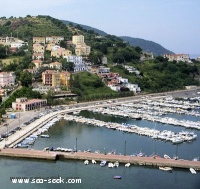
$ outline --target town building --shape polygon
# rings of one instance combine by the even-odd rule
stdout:
[[[22,71],[26,71],[32,74],[36,74],[37,73],[37,69],[35,68],[31,69],[25,69]]]
[[[110,68],[102,66],[100,66],[98,70],[98,73],[102,74],[106,73],[110,73]]]
[[[45,48],[44,45],[43,45],[36,43],[37,44],[33,44],[33,53],[44,53],[45,52]]]
[[[0,87],[11,86],[15,84],[16,76],[14,72],[0,72]]]
[[[86,45],[85,43],[78,43],[75,48],[75,54],[78,56],[82,56],[89,55],[91,51],[91,47]]]
[[[60,92],[61,91],[60,87],[45,86],[41,85],[42,86],[37,86],[32,89],[34,91],[36,91],[40,93],[41,94],[46,94],[50,91],[56,92]]]
[[[34,60],[44,60],[44,53],[33,53],[32,58]]]
[[[46,71],[42,73],[42,81],[43,85],[56,87],[59,86],[60,86],[60,73],[58,71],[52,70],[46,70]]]
[[[33,37],[33,43],[36,43],[41,44],[39,43],[45,44],[45,37]]]
[[[47,100],[45,99],[33,99],[29,100],[26,98],[16,98],[16,102],[13,102],[12,104],[12,108],[16,111],[28,111],[38,109],[43,107],[47,105]]]
[[[42,65],[43,61],[41,60],[33,60],[32,63],[34,64],[37,69],[41,67],[42,67]]]
[[[62,36],[52,36],[50,37],[46,37],[46,43],[49,43],[60,44],[60,42],[64,40],[64,37]]]
[[[82,56],[77,56],[74,55],[70,56],[65,56],[62,58],[66,58],[67,62],[73,62],[75,64],[82,64],[83,63],[83,59]]]
[[[13,42],[15,42],[15,38],[14,37],[10,37],[6,36],[8,37],[0,37],[0,44],[5,45],[9,45]]]
[[[187,54],[164,54],[164,56],[163,54],[164,58],[168,58],[169,61],[177,61],[177,62],[181,61],[191,63],[193,62],[191,61],[189,55]]]
[[[77,45],[81,43],[81,44],[84,43],[84,36],[82,35],[76,35],[72,36],[72,43],[75,45]]]
[[[52,50],[51,52],[51,56],[54,57],[61,58],[59,57],[71,56],[72,54],[72,52],[71,51],[64,48],[57,48],[56,50]]]
[[[55,43],[50,43],[46,44],[46,49],[47,51],[51,51],[53,46],[56,46]],[[60,46],[59,45],[59,47],[60,47]]]
[[[67,87],[67,90],[69,88],[70,74],[69,72],[65,71],[64,71],[60,73],[60,85],[62,86],[63,85]]]
[[[49,67],[54,69],[61,70],[62,68],[62,63],[57,62],[53,62],[49,64]]]

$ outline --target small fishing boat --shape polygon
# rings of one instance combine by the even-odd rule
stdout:
[[[113,179],[121,179],[123,177],[119,176],[113,176]]]
[[[29,146],[29,145],[21,143],[17,144],[17,147],[20,148],[28,148]]]
[[[174,169],[170,167],[159,167],[160,170],[167,171],[172,171]]]
[[[119,167],[119,162],[117,161],[115,162],[114,163],[114,167]]]
[[[106,165],[106,161],[104,160],[105,161],[101,161],[100,166],[102,166],[102,167]]]
[[[196,171],[192,168],[189,169],[192,174],[196,174]]]
[[[111,168],[115,167],[114,166],[114,164],[112,163],[108,163],[108,167]]]
[[[166,154],[164,154],[164,158],[167,159],[172,159]]]
[[[126,163],[125,166],[126,167],[130,167],[130,163]]]
[[[96,164],[96,161],[94,160],[91,161],[93,162],[91,163]]]
[[[89,163],[89,160],[85,160],[84,163],[86,165],[90,164]]]
[[[51,136],[47,135],[44,134],[39,136],[42,138],[49,138]]]

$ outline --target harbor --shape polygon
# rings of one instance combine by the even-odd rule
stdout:
[[[25,172],[27,176],[51,177],[59,175],[63,177],[69,176],[81,178],[85,187],[92,179],[92,185],[96,187],[96,179],[102,178],[110,187],[117,182],[121,189],[125,187],[132,188],[131,181],[143,183],[144,178],[150,178],[152,184],[151,188],[157,184],[157,177],[164,183],[166,187],[174,188],[174,180],[181,180],[175,188],[184,188],[188,182],[184,179],[187,178],[193,183],[192,188],[198,188],[199,164],[199,148],[200,140],[199,136],[200,130],[179,125],[168,124],[167,118],[164,123],[154,120],[167,117],[171,119],[188,123],[199,123],[199,114],[198,104],[195,106],[191,104],[187,107],[171,108],[171,111],[164,111],[169,107],[150,105],[145,105],[145,100],[150,100],[155,104],[162,101],[166,103],[166,97],[156,97],[122,101],[112,100],[101,102],[95,102],[84,105],[77,104],[72,106],[56,107],[39,113],[26,122],[21,122],[21,128],[0,142],[1,149],[0,154],[1,159],[0,164],[3,169],[12,171],[12,176],[20,175]],[[181,141],[177,143],[164,139],[168,135],[172,138],[181,136],[185,139],[186,135],[195,137],[194,139]],[[143,119],[148,116],[153,119]],[[163,135],[163,139],[156,137]],[[50,188],[48,184],[43,186]],[[130,117],[131,114],[136,117]],[[105,111],[109,113],[101,113]],[[169,181],[165,182],[166,178]],[[146,185],[145,188],[150,187]]]

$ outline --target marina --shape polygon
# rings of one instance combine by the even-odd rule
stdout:
[[[199,136],[200,132],[199,129],[170,124],[165,120],[164,124],[157,121],[152,121],[156,118],[159,119],[167,117],[179,121],[198,124],[199,120],[198,112],[199,112],[198,106],[189,108],[182,109],[183,113],[177,113],[182,108],[174,109],[175,113],[171,112],[162,111],[163,107],[159,107],[156,113],[152,110],[155,114],[148,114],[139,117],[137,113],[132,113],[136,117],[127,116],[125,110],[130,108],[123,106],[135,103],[139,108],[139,100],[134,101],[101,103],[101,104],[88,106],[70,108],[66,107],[61,110],[56,111],[52,110],[29,124],[25,125],[0,143],[4,146],[5,142],[10,145],[10,148],[1,148],[0,155],[1,159],[0,163],[3,168],[7,170],[4,163],[15,165],[16,169],[15,174],[18,175],[23,171],[27,172],[30,176],[34,175],[45,176],[62,175],[64,178],[69,172],[71,176],[80,176],[84,181],[83,185],[85,188],[90,187],[87,183],[93,179],[93,186],[100,189],[101,185],[96,186],[95,179],[100,178],[106,181],[108,186],[113,186],[113,182],[121,183],[117,188],[132,187],[131,181],[142,183],[137,188],[146,188],[150,187],[143,181],[144,177],[151,178],[151,189],[156,185],[158,181],[165,184],[164,189],[171,188],[176,184],[176,188],[188,189],[197,187],[199,172],[199,147],[200,141]],[[94,109],[99,110],[109,109],[108,113],[95,112]],[[190,178],[190,187],[184,179],[184,178]],[[24,171],[18,164],[24,164]],[[109,111],[115,113],[116,115],[109,114]],[[175,179],[181,180],[181,182],[175,182]],[[152,119],[143,119],[148,116]],[[118,182],[116,177],[121,177]],[[163,182],[166,178],[169,182]],[[39,166],[37,170],[33,167]],[[121,114],[118,113],[121,108]],[[158,188],[163,187],[161,184]],[[158,179],[154,182],[154,178]],[[48,185],[43,185],[48,188]]]
[[[68,121],[73,121],[86,124],[90,124],[95,126],[104,127],[111,129],[117,130],[125,132],[132,133],[140,135],[142,135],[150,137],[154,139],[158,139],[171,142],[174,144],[176,144],[184,142],[188,142],[196,139],[197,137],[197,135],[192,132],[187,132],[187,131],[176,133],[167,130],[161,131],[155,129],[151,129],[146,127],[139,127],[135,125],[125,124],[121,124],[109,122],[106,122],[94,119],[90,119],[78,116],[70,115],[69,116],[68,114],[64,116],[64,119]]]
[[[109,187],[113,186],[113,182],[120,183],[116,188],[132,187],[132,182],[137,183],[141,183],[137,188],[154,188],[154,186],[163,187],[163,185],[158,186],[156,182],[165,183],[164,189],[169,188],[174,188],[174,184],[179,188],[187,189],[191,188],[198,188],[198,183],[199,169],[199,129],[186,128],[177,125],[176,127],[167,123],[163,124],[157,122],[144,119],[136,119],[129,117],[115,115],[103,114],[97,112],[93,112],[94,106],[79,108],[80,107],[69,108],[44,115],[17,131],[6,140],[7,145],[15,135],[18,135],[18,140],[12,146],[15,148],[9,148],[1,149],[1,159],[0,163],[4,170],[8,170],[5,164],[13,164],[12,169],[13,174],[20,175],[21,171],[25,171],[28,175],[45,176],[47,177],[56,175],[60,175],[64,177],[67,175],[79,177],[83,180],[83,188],[90,188],[89,184],[93,179],[92,185],[96,188],[100,188],[101,184],[97,186],[95,179],[100,178],[106,181]],[[177,134],[181,133],[185,138],[187,134],[196,135],[196,138],[190,141],[186,141],[179,143],[175,143],[154,137],[125,131],[122,129],[129,129],[133,126],[146,133],[156,131],[165,136],[166,133]],[[166,116],[178,120],[188,120],[194,122],[199,122],[199,117],[194,115],[173,113],[166,113],[157,117],[162,117]],[[121,107],[123,103],[111,103],[98,104],[96,109],[104,108],[108,108],[116,106]],[[34,144],[28,144],[26,148],[16,146],[24,140],[31,142],[33,137]],[[29,130],[29,128],[36,128],[23,137],[19,137],[21,133]],[[142,180],[146,177],[151,180],[151,184],[148,184]],[[122,130],[113,128],[109,128],[113,124],[115,127],[118,123]],[[186,111],[198,112],[198,109],[194,108]],[[102,161],[106,162],[104,167],[99,165]],[[115,176],[120,176],[119,182],[114,179]],[[190,185],[187,184],[186,177],[190,180]],[[50,137],[42,138],[41,135],[47,135]],[[195,170],[196,174],[192,174],[191,169]],[[24,165],[24,170],[20,170],[22,165]],[[43,187],[50,188],[48,184]],[[85,118],[90,123],[84,122]],[[34,169],[37,165],[40,169]],[[130,101],[124,104],[133,103]],[[99,126],[100,122],[104,125]],[[4,139],[1,143],[5,143]],[[182,182],[174,182],[178,180]],[[155,183],[154,178],[157,178]],[[165,182],[166,178],[169,181]],[[20,168],[18,165],[20,161]],[[72,120],[77,119],[78,121]]]

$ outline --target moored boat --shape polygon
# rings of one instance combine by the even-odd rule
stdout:
[[[125,166],[126,167],[130,167],[130,163],[126,163]]]
[[[114,167],[119,167],[119,162],[117,161],[115,162],[114,163]]]
[[[167,159],[172,159],[166,154],[164,154],[164,158]]]
[[[159,167],[160,170],[167,171],[172,171],[174,169],[170,167]]]
[[[90,164],[89,163],[89,160],[85,160],[84,163],[86,165]]]
[[[121,179],[123,177],[119,176],[113,176],[113,179]]]
[[[102,167],[106,165],[106,161],[104,159],[102,162],[101,160],[100,166],[102,166]]]
[[[196,171],[192,168],[189,169],[192,174],[196,174]]]
[[[47,135],[40,135],[41,138],[49,138],[51,136]]]

